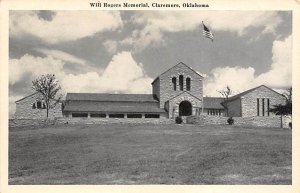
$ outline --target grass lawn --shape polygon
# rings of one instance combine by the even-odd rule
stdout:
[[[202,127],[195,125],[165,125],[143,124],[112,124],[108,125],[73,125],[33,126],[14,128],[10,128],[9,137],[9,184],[292,184],[292,134],[291,130],[276,128],[258,128],[227,126],[208,126]]]

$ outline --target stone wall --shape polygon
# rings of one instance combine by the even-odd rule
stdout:
[[[264,112],[265,116],[268,116],[267,111],[267,99],[269,99],[270,103],[269,107],[271,108],[275,105],[280,104],[285,104],[285,98],[280,94],[264,86],[262,86],[248,93],[241,98],[242,110],[242,116],[245,117],[250,117],[257,116],[257,99],[259,99],[259,113],[261,117],[262,115],[262,109],[263,111],[262,104],[262,99],[264,99]],[[275,117],[276,115],[270,112],[269,116],[271,117]]]
[[[16,102],[16,111],[14,115],[14,118],[17,119],[45,119],[46,117],[46,109],[36,109],[38,108],[33,109],[33,104],[40,100],[41,96],[40,98],[39,94],[33,94],[35,95],[31,95],[21,100]],[[62,115],[61,102],[54,107],[55,108],[49,109],[49,117],[47,117],[52,119],[56,117],[62,117]]]
[[[234,121],[234,125],[241,126],[246,126],[265,127],[281,127],[281,118],[280,116],[268,117],[261,117],[256,116],[252,117],[233,117]],[[198,124],[203,126],[206,125],[223,125],[228,124],[227,121],[228,117],[219,117],[211,116],[202,115],[198,116],[191,116],[187,117],[187,123],[190,124]],[[283,127],[287,128],[284,124]]]
[[[65,117],[63,118],[59,118],[56,120],[56,124],[102,124],[121,123],[146,123],[163,124],[167,124],[174,123],[175,121],[171,119],[163,118],[69,118]]]
[[[54,119],[9,119],[9,127],[17,127],[22,126],[39,125],[52,125],[56,123],[56,120]]]
[[[228,117],[211,116],[205,115],[202,115],[198,116],[188,116],[186,122],[186,123],[191,124],[196,124],[204,126],[205,125],[223,125],[227,124],[227,121]]]
[[[201,100],[203,93],[203,88],[202,77],[195,72],[184,64],[183,63],[179,63],[164,73],[160,75],[159,79],[160,85],[160,108],[164,108],[165,102],[185,91],[186,91],[186,78],[190,77],[191,81],[191,87],[189,93],[190,93]],[[183,90],[182,92],[179,88],[179,75],[183,75]],[[176,91],[174,91],[172,81],[172,77],[176,77]]]
[[[152,94],[155,95],[159,100],[160,96],[160,81],[158,77],[152,84]]]
[[[281,124],[281,118],[280,116],[268,117],[261,117],[256,116],[252,117],[235,117],[234,119],[234,123],[235,125],[246,126],[250,126],[267,127],[282,127]]]
[[[200,113],[201,109],[202,101],[197,98],[196,98],[187,92],[184,92],[178,96],[168,101],[167,109],[169,114],[168,113],[169,118],[174,118],[178,116],[179,116],[179,106],[182,101],[188,101],[191,103],[192,107],[192,115],[195,115]]]
[[[237,98],[237,99],[227,102],[228,114],[229,117],[240,117],[241,115],[241,102],[240,98]]]

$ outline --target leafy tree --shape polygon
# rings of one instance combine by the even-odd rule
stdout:
[[[48,75],[43,75],[40,77],[32,81],[32,89],[39,93],[40,94],[42,98],[39,100],[43,100],[44,101],[47,113],[47,117],[48,119],[49,111],[49,110],[57,105],[57,103],[59,103],[62,97],[60,94],[60,96],[56,96],[58,95],[58,91],[61,90],[59,83],[58,79],[57,81],[54,74],[46,74]]]
[[[226,88],[222,89],[224,90],[218,91],[222,96],[224,99],[223,105],[225,109],[226,113],[226,116],[228,116],[228,110],[227,103],[229,96],[233,94],[233,92],[231,88],[227,85]]]
[[[284,105],[282,104],[274,105],[269,111],[281,116],[281,128],[282,126],[282,117],[285,115],[292,115],[292,88],[287,89],[287,92],[283,93],[283,95],[286,99],[286,103]],[[292,124],[290,121],[289,126],[291,128],[292,128]]]
[[[288,91],[284,93],[283,92],[283,96],[286,98],[286,102],[287,103],[283,104],[273,105],[275,106],[268,111],[275,113],[277,115],[292,115],[292,88],[290,88],[286,90]]]

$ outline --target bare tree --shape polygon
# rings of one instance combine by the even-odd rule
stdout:
[[[224,99],[223,105],[225,109],[226,113],[226,116],[228,116],[228,110],[227,103],[229,96],[233,94],[233,92],[231,88],[227,85],[226,88],[222,89],[224,90],[218,91],[222,96]]]
[[[46,74],[48,75],[43,75],[40,77],[32,81],[32,89],[39,93],[40,93],[41,97],[43,98],[39,99],[44,101],[47,113],[47,117],[48,119],[49,111],[49,110],[57,105],[57,103],[59,103],[62,97],[60,94],[60,96],[56,96],[58,95],[58,91],[61,90],[59,83],[58,79],[57,81],[54,74]]]

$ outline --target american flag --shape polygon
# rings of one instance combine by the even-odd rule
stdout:
[[[205,26],[203,22],[202,21],[203,27],[203,36],[205,36],[207,38],[211,39],[212,42],[213,40],[213,36],[212,32],[208,29],[209,28]]]

